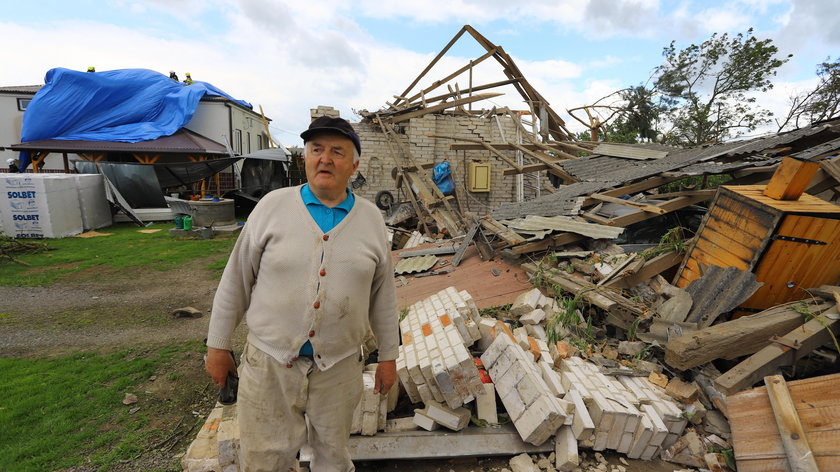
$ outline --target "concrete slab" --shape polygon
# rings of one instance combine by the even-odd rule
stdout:
[[[348,445],[352,459],[358,461],[404,459],[420,459],[516,455],[522,453],[549,453],[554,451],[555,446],[553,441],[548,441],[539,447],[523,442],[512,424],[499,425],[501,426],[485,427],[469,426],[458,432],[444,430],[426,431],[387,432],[367,437],[351,435]],[[311,457],[311,449],[306,445],[301,452],[301,462],[308,462]]]

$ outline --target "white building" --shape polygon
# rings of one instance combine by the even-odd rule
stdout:
[[[269,147],[266,126],[269,120],[263,121],[263,117],[258,113],[224,97],[206,96],[200,101],[192,120],[184,127],[212,140],[223,144],[227,141],[236,155],[245,154]],[[0,169],[6,169],[7,159],[17,159],[20,153],[13,151],[8,146],[20,143],[21,129],[24,111],[42,85],[12,86],[0,87],[0,149],[1,165]],[[64,164],[59,153],[46,159],[43,170],[64,170]],[[82,158],[74,154],[69,154],[69,160],[77,160]]]

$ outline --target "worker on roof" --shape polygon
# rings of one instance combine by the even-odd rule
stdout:
[[[188,71],[185,75],[185,80],[183,81],[185,85],[192,85],[194,82],[189,72]]]
[[[175,81],[175,82],[179,82],[180,81],[179,78],[174,70],[171,70],[169,74],[169,78]]]
[[[347,184],[360,165],[361,143],[351,125],[341,118],[319,117],[302,134],[307,185],[277,189],[261,199],[251,214],[231,254],[214,299],[207,340],[206,369],[217,385],[224,386],[236,369],[231,351],[235,327],[245,319],[249,331],[239,371],[237,410],[240,434],[240,464],[243,471],[292,471],[297,453],[307,439],[313,451],[310,467],[312,471],[354,471],[347,447],[353,414],[363,392],[363,354],[360,347],[371,329],[378,344],[378,364],[375,372],[374,393],[385,395],[395,384],[399,337],[393,268],[382,215],[373,203],[355,195]]]
[[[87,68],[87,72],[92,73],[96,72],[95,68],[94,66],[90,66]]]

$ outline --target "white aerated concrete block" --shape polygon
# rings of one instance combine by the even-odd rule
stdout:
[[[575,408],[574,413],[574,418],[572,424],[572,428],[575,438],[582,441],[587,440],[594,434],[595,426],[582,398],[577,390],[573,389],[566,394],[565,399],[573,403]]]
[[[469,422],[471,414],[469,409],[461,407],[454,409],[448,408],[447,406],[436,403],[431,403],[426,405],[426,409],[425,414],[438,424],[454,431],[459,431],[465,427]]]
[[[534,288],[519,295],[514,301],[510,310],[510,314],[517,317],[528,313],[537,308],[544,297],[538,289]]]
[[[481,336],[478,342],[477,346],[480,351],[486,351],[490,346],[494,340],[492,330],[496,324],[497,320],[490,318],[482,317],[478,325],[478,328]]]
[[[537,308],[519,317],[519,321],[524,325],[528,324],[530,325],[534,325],[538,324],[544,320],[547,314],[541,309]]]
[[[552,436],[563,423],[565,419],[565,415],[557,411],[555,407],[551,404],[547,395],[539,398],[526,410],[518,420],[514,421],[515,427],[524,441],[538,446],[545,442],[551,436]]]
[[[397,432],[414,431],[418,429],[418,425],[414,421],[413,417],[405,417],[403,418],[396,418],[387,420],[384,430],[386,432]]]
[[[578,451],[578,443],[570,427],[564,426],[557,431],[555,438],[555,468],[562,472],[570,472],[576,468],[580,462]]]
[[[558,397],[562,397],[565,395],[566,391],[562,384],[561,379],[558,373],[554,371],[553,364],[543,361],[539,361],[539,366],[543,379],[551,392]]]
[[[544,342],[547,338],[547,334],[545,330],[542,325],[536,324],[525,324],[524,327],[528,335],[536,339]],[[546,351],[546,352],[550,358],[550,352]]]
[[[418,426],[423,429],[428,431],[432,431],[438,429],[439,425],[430,417],[426,415],[424,411],[419,409],[415,409],[415,414],[413,418],[413,422]]]
[[[483,384],[484,394],[476,396],[476,409],[478,418],[485,421],[490,424],[498,424],[498,415],[496,402],[495,385],[487,383],[489,384]]]
[[[541,472],[539,467],[535,464],[531,458],[527,453],[523,453],[510,459],[509,464],[511,468],[512,472]]]

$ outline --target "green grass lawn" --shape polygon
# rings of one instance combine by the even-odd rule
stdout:
[[[84,465],[107,471],[117,463],[137,457],[152,444],[171,433],[148,427],[158,409],[172,407],[164,402],[151,400],[137,387],[157,372],[168,372],[172,364],[183,362],[188,354],[194,360],[203,349],[201,342],[186,342],[181,345],[151,349],[131,349],[110,353],[82,352],[63,357],[32,359],[10,358],[0,360],[0,370],[3,374],[2,400],[0,404],[0,471],[46,471]],[[137,404],[125,406],[122,401],[126,393],[133,393],[141,399]],[[201,420],[190,417],[190,421],[196,424]],[[138,411],[131,413],[132,407],[139,407]]]
[[[154,233],[141,233],[136,225],[125,223],[98,230],[112,235],[92,238],[69,238],[43,240],[52,250],[35,254],[15,255],[18,259],[31,265],[27,266],[0,260],[0,286],[39,286],[50,285],[62,277],[68,277],[94,267],[121,269],[137,266],[158,270],[167,270],[196,259],[216,255],[222,256],[208,267],[221,272],[238,234],[219,235],[212,239],[200,239],[170,235],[167,230],[174,226],[170,223],[158,223],[144,229],[161,229]]]

